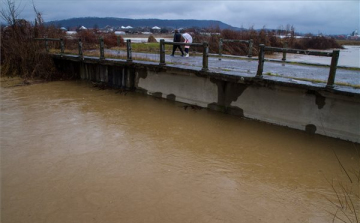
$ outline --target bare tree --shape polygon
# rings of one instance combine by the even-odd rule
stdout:
[[[19,16],[22,11],[22,9],[20,10],[21,3],[17,5],[14,0],[2,0],[3,3],[0,12],[0,16],[11,26],[16,24],[16,22],[19,18]]]
[[[16,0],[0,0],[2,3],[0,13],[1,17],[7,22],[10,27],[0,32],[2,41],[0,45],[1,51],[1,67],[2,75],[7,76],[18,76],[24,79],[24,84],[28,79],[41,78],[49,80],[58,78],[59,77],[54,64],[52,58],[49,54],[44,53],[44,48],[42,43],[33,39],[37,34],[42,35],[46,33],[53,32],[55,33],[50,33],[56,35],[56,29],[52,29],[41,25],[43,22],[40,12],[36,8],[33,2],[33,8],[36,14],[35,22],[39,25],[32,26],[28,21],[21,19],[21,4],[16,4]]]
[[[34,1],[32,1],[33,9],[35,13],[36,17],[35,19],[35,23],[36,25],[40,25],[40,27],[43,23],[44,22],[42,17],[42,13],[38,11],[35,5]]]

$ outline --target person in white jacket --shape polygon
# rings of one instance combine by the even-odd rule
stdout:
[[[189,33],[186,33],[182,34],[182,36],[184,39],[185,40],[184,43],[192,43],[193,40],[190,34]],[[185,45],[185,49],[186,57],[189,57],[189,50],[190,46],[189,45]]]

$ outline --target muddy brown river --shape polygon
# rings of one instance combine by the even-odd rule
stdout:
[[[7,87],[6,80],[1,81],[0,141],[1,151],[1,223],[33,222],[38,223],[87,223],[148,222],[155,223],[186,222],[203,223],[237,222],[251,223],[264,222],[268,223],[295,222],[332,222],[334,214],[349,211],[336,209],[337,195],[342,195],[337,186],[339,182],[346,188],[350,188],[355,194],[359,195],[359,184],[350,170],[360,170],[359,156],[356,152],[360,145],[344,141],[245,119],[206,110],[185,109],[183,104],[168,101],[130,92],[126,94],[112,90],[99,90],[86,82],[64,81],[17,87]],[[336,155],[353,180],[352,184],[337,161]],[[360,208],[359,199],[351,195],[356,211]]]

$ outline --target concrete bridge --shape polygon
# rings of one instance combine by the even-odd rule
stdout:
[[[319,134],[360,143],[360,90],[346,85],[352,84],[359,85],[359,70],[337,68],[336,78],[347,84],[338,86],[335,81],[329,83],[331,71],[330,66],[313,66],[280,62],[265,61],[262,75],[258,75],[259,61],[247,58],[222,57],[220,61],[218,57],[210,57],[205,50],[202,56],[186,58],[181,56],[171,57],[164,54],[146,54],[146,57],[160,62],[133,60],[133,56],[145,56],[139,53],[126,52],[127,59],[104,58],[104,51],[100,52],[100,57],[93,57],[78,55],[53,54],[58,69],[75,75],[79,78],[105,84],[112,87],[138,91],[148,95],[198,106],[230,114],[305,131],[311,134]],[[308,77],[314,77],[323,81],[310,82]],[[106,51],[110,53],[119,53],[119,51]],[[203,64],[206,59],[208,64]]]

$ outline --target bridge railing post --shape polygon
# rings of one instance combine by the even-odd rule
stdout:
[[[160,61],[159,65],[166,65],[165,60],[165,42],[164,44],[165,40],[163,39],[161,39],[160,42]]]
[[[284,48],[283,52],[283,56],[282,61],[286,61],[286,48],[288,47],[288,43],[286,42],[284,42],[283,47]]]
[[[131,40],[129,39],[126,40],[127,55],[127,62],[132,62],[132,53]]]
[[[83,50],[82,43],[81,39],[78,39],[78,44],[79,56],[82,60],[83,58]]]
[[[60,43],[61,55],[64,54],[64,42],[62,38],[60,39]]]
[[[222,56],[222,52],[223,40],[224,39],[220,38],[219,43],[219,56],[221,57]],[[221,58],[218,59],[221,60]]]
[[[47,53],[49,53],[49,46],[48,39],[45,37],[44,36],[45,42],[45,48]]]
[[[120,36],[117,36],[117,46],[120,47]]]
[[[210,70],[208,69],[208,65],[209,49],[208,44],[209,43],[205,42],[203,44],[203,64],[202,71],[206,71]]]
[[[264,44],[260,44],[259,47],[258,63],[258,67],[256,77],[260,78],[262,77],[264,62],[264,56],[265,46]]]
[[[250,39],[249,42],[248,57],[251,58],[252,56],[253,41],[254,40]]]
[[[331,63],[330,68],[329,75],[326,87],[328,88],[332,88],[334,84],[335,80],[336,71],[339,57],[340,51],[338,50],[333,50]]]
[[[104,41],[103,37],[100,37],[100,59],[105,59],[104,52]]]

